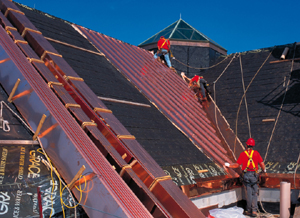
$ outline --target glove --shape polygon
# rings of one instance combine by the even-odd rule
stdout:
[[[227,167],[230,167],[230,164],[226,162],[225,163],[224,165]]]

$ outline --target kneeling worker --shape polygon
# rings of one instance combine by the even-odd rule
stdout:
[[[257,172],[258,170],[258,164],[259,164],[263,172],[267,172],[266,171],[265,165],[261,156],[258,151],[252,149],[255,145],[255,142],[253,138],[249,138],[246,143],[247,147],[245,151],[241,153],[237,161],[237,163],[230,164],[228,163],[224,163],[225,167],[233,168],[237,168],[242,165],[242,171],[244,172],[243,177],[243,182],[246,188],[247,195],[247,210],[245,211],[245,215],[253,216],[257,216],[257,212],[258,206],[257,207],[258,187],[258,178],[259,176]]]

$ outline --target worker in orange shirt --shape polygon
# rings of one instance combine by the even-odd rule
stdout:
[[[157,43],[158,50],[156,54],[154,56],[155,60],[156,59],[161,56],[163,55],[165,59],[166,63],[168,67],[173,69],[170,61],[169,55],[170,47],[170,43],[169,39],[167,39],[163,36],[162,35]]]
[[[245,151],[241,153],[236,163],[231,164],[227,163],[224,164],[225,167],[233,168],[237,168],[241,166],[242,166],[243,176],[243,182],[246,188],[247,196],[246,194],[247,200],[247,209],[244,214],[247,215],[256,217],[257,216],[257,212],[258,206],[257,207],[258,187],[258,177],[259,179],[258,170],[258,164],[259,164],[263,172],[267,172],[266,171],[265,165],[261,156],[259,152],[255,150],[253,150],[254,145],[255,147],[255,142],[253,138],[249,138],[246,143],[247,147]]]

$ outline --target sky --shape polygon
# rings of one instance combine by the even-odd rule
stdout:
[[[88,0],[84,1],[74,0],[53,0],[49,1],[43,0],[15,0],[20,3],[68,21],[115,38],[133,45],[137,45],[149,38],[163,29],[181,18],[196,29],[226,49],[228,54],[253,50],[292,43],[300,41],[299,15],[300,1],[296,0],[278,1],[280,0],[254,0],[250,1],[246,0],[211,0],[207,1],[195,0],[152,1],[134,0]]]

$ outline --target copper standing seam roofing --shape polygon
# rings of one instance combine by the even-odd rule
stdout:
[[[106,175],[101,178],[110,188],[111,193],[118,197],[118,201],[124,202],[122,206],[130,214],[134,217],[140,217],[142,212],[142,216],[149,217],[150,215],[148,212],[132,193],[118,175],[111,167],[111,166],[86,135],[81,128],[77,127],[75,120],[72,118],[63,106],[40,76],[30,64],[20,51],[7,35],[5,31],[0,27],[0,41],[3,47],[9,55],[11,59],[17,66],[30,85],[36,92],[39,97],[51,112],[52,115],[57,121],[71,139],[75,146],[92,168],[97,175]]]
[[[199,138],[194,137],[194,133],[189,130],[194,129],[198,124],[193,121],[193,119],[189,120],[195,125],[190,125],[187,121],[183,120],[182,115],[177,117],[172,114],[178,112],[174,110],[173,111],[173,107],[177,107],[181,105],[177,105],[177,106],[167,99],[163,99],[162,96],[165,95],[170,95],[164,90],[159,90],[158,92],[150,92],[151,87],[157,91],[158,88],[149,84],[141,78],[140,80],[136,78],[141,77],[136,71],[136,63],[132,63],[132,61],[123,58],[129,55],[128,50],[133,49],[131,45],[126,47],[126,52],[122,51],[122,48],[126,46],[124,43],[118,42],[115,41],[106,36],[104,36],[98,33],[97,35],[91,31],[87,32],[87,30],[82,28],[78,26],[92,41],[97,47],[99,46],[100,51],[104,52],[107,56],[112,58],[113,63],[121,69],[123,73],[126,73],[130,80],[133,80],[135,84],[137,84],[141,90],[147,94],[154,102],[159,104],[160,107],[166,111],[169,116],[170,116],[175,120],[177,125],[179,125],[193,138],[201,145],[205,148],[206,152],[210,153],[221,165],[224,161],[232,161],[225,155],[226,151],[217,143],[213,140],[209,143],[206,139],[199,134],[198,135]],[[206,141],[209,147],[211,143],[218,147],[216,149],[211,145],[211,149],[201,141],[200,142],[199,137]],[[178,119],[183,121],[188,128],[184,126],[180,125]],[[153,63],[157,63],[149,53],[149,60],[153,59]],[[169,86],[168,83],[160,83],[159,87],[164,85]],[[169,71],[165,69],[165,75],[169,75]],[[156,70],[161,70],[164,66],[160,66]],[[136,58],[136,62],[139,63],[140,59]],[[155,75],[159,72],[157,71],[152,74]],[[181,107],[179,109],[185,110],[187,109]],[[140,50],[137,48],[135,54]],[[167,111],[172,111],[173,113],[168,113]],[[116,46],[113,44],[120,43]],[[174,76],[175,79],[178,76]],[[167,101],[167,104],[163,103]],[[217,152],[217,155],[213,154]],[[147,87],[146,89],[142,87]],[[132,73],[135,73],[133,76]],[[159,95],[162,93],[163,95]],[[125,62],[128,61],[129,63]],[[213,137],[217,138],[216,136]],[[222,157],[223,159],[219,158]],[[194,112],[190,111],[192,113]]]

